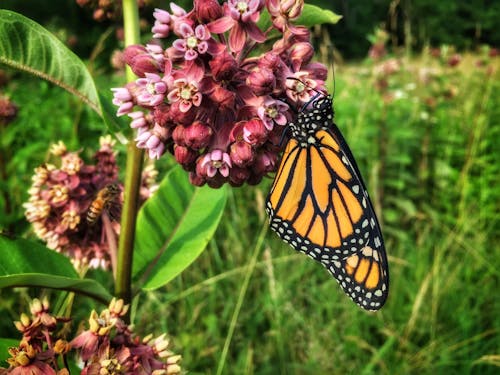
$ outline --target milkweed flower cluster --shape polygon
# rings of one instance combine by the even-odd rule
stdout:
[[[132,326],[126,324],[122,318],[127,313],[129,306],[124,304],[122,300],[113,299],[108,307],[99,314],[95,311],[91,312],[88,322],[88,329],[83,331],[70,341],[59,335],[66,330],[60,328],[60,323],[67,323],[70,319],[55,317],[50,313],[48,299],[42,300],[34,299],[30,307],[31,311],[31,317],[23,313],[15,325],[23,336],[18,347],[13,347],[8,350],[12,358],[7,359],[10,368],[0,368],[0,374],[39,375],[61,375],[69,374],[69,369],[64,366],[67,362],[67,357],[72,354],[78,354],[83,365],[80,373],[84,375],[99,374],[135,374],[139,375],[156,374],[178,374],[181,370],[179,363],[181,356],[176,354],[169,350],[170,343],[165,334],[159,336],[155,338],[151,335],[142,338],[134,334]]]
[[[49,303],[47,299],[42,300],[34,299],[30,305],[31,317],[24,313],[21,316],[19,321],[14,322],[17,330],[21,332],[23,336],[18,347],[11,347],[8,351],[11,357],[6,360],[10,367],[6,369],[0,367],[0,374],[18,374],[43,375],[69,374],[67,369],[58,367],[58,359],[66,355],[70,349],[69,343],[65,340],[57,337],[56,332],[58,328],[58,324],[68,322],[69,319],[51,316],[49,308]]]
[[[81,373],[82,375],[117,373],[142,375],[153,374],[179,374],[181,369],[178,363],[182,357],[168,350],[170,344],[164,333],[155,339],[151,334],[141,339],[133,333],[133,327],[128,325],[120,318],[128,312],[128,305],[124,305],[123,301],[113,299],[108,307],[99,314],[93,310],[89,319],[89,328],[81,333],[70,343],[72,348],[79,349],[81,358],[85,365]]]
[[[170,11],[156,9],[154,13],[155,22],[152,31],[155,40],[149,44],[129,46],[124,52],[125,61],[139,78],[123,87],[114,89],[113,103],[118,106],[117,116],[127,115],[132,119],[131,127],[137,130],[136,145],[147,150],[151,158],[159,158],[168,150],[190,175],[191,182],[196,185],[206,184],[218,188],[225,182],[237,187],[245,183],[256,184],[269,172],[274,171],[285,125],[296,116],[293,108],[309,101],[317,90],[323,90],[327,72],[325,65],[311,61],[314,53],[309,32],[305,27],[295,26],[291,23],[300,16],[304,3],[299,0],[228,0],[221,5],[215,0],[195,0],[193,10],[187,11],[171,2]],[[265,31],[257,23],[263,12],[268,12],[271,23]],[[256,50],[270,40],[271,33],[275,42],[265,53],[257,54]],[[161,40],[168,37],[175,39],[171,45],[163,46]]]
[[[110,243],[110,231],[104,230],[100,216],[92,225],[87,222],[88,213],[99,191],[110,184],[116,184],[121,190],[121,185],[118,181],[118,168],[114,149],[115,141],[109,136],[100,138],[100,148],[94,155],[95,164],[86,164],[77,152],[70,152],[62,142],[52,145],[50,152],[55,163],[46,163],[36,168],[29,191],[29,201],[24,204],[26,218],[32,225],[35,233],[50,248],[67,255],[72,261],[76,268],[82,270],[88,267],[108,269],[112,258]],[[105,208],[111,220],[111,232],[118,237],[122,199],[121,194]],[[143,174],[143,184],[141,188],[141,200],[145,200],[155,188],[154,179],[156,171],[146,167]],[[100,201],[101,206],[95,208],[105,210]]]

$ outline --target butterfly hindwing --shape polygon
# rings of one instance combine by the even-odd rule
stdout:
[[[297,124],[290,124],[292,135],[286,146],[275,180],[269,194],[266,208],[270,219],[270,226],[285,242],[319,262],[334,276],[344,291],[360,306],[369,310],[377,310],[384,304],[388,291],[388,266],[381,231],[371,203],[354,158],[339,130],[333,123],[333,113],[330,97],[323,97],[312,103],[312,108],[299,113]]]

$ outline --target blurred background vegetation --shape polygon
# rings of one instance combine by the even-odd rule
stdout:
[[[267,225],[263,204],[272,179],[263,182],[260,186],[232,189],[222,223],[208,249],[189,269],[163,289],[139,298],[134,307],[136,330],[142,334],[168,332],[184,359],[183,366],[193,374],[215,374],[226,344],[225,374],[497,374],[500,370],[500,249],[500,151],[500,88],[498,59],[500,2],[472,0],[468,1],[311,1],[344,16],[338,25],[314,30],[318,58],[329,65],[335,45],[335,98],[336,120],[355,154],[382,223],[391,270],[391,292],[386,306],[379,313],[365,313],[346,298],[326,271],[302,255],[296,253],[268,230],[262,249],[255,246],[260,233]],[[21,205],[26,200],[32,169],[45,160],[49,144],[61,139],[72,149],[83,149],[86,156],[98,147],[98,136],[107,132],[100,120],[69,94],[45,82],[13,72],[3,72],[1,94],[6,95],[19,107],[16,121],[0,128],[1,183],[0,188],[0,225],[18,234],[28,231]],[[90,9],[82,9],[73,1],[3,0],[0,5],[31,17],[55,33],[87,62],[102,89],[122,85],[125,77],[109,63],[115,49],[121,48],[119,21],[94,22]],[[0,336],[17,336],[12,324],[27,307],[28,296],[39,296],[39,291],[29,290],[0,291]],[[147,2],[144,14],[144,39],[150,38],[149,23],[153,6],[167,7],[167,2]],[[75,302],[76,318],[84,317],[95,302],[81,298]],[[239,314],[234,314],[245,275],[251,277]],[[164,158],[157,164],[160,171],[166,171],[173,161]],[[234,335],[228,340],[229,329],[234,328]]]

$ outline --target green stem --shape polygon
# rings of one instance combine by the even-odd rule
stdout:
[[[134,240],[135,236],[136,218],[139,204],[138,200],[141,180],[141,176],[143,161],[143,151],[137,148],[132,141],[128,144],[125,177],[124,203],[122,212],[120,236],[119,242],[116,273],[115,294],[118,298],[124,299],[125,303],[130,303],[131,299],[131,280]],[[140,34],[137,0],[123,0],[123,13],[125,37],[125,46],[136,44],[140,43]],[[127,68],[127,82],[137,79],[131,70]]]

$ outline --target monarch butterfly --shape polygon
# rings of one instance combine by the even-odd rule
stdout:
[[[333,102],[332,97],[315,95],[299,112],[296,121],[288,124],[291,136],[287,143],[266,204],[271,229],[275,231],[279,237],[298,251],[304,253],[320,263],[332,274],[346,294],[364,310],[379,310],[387,299],[389,282],[388,264],[381,230],[356,162],[345,140],[333,120],[334,112],[332,106]]]

